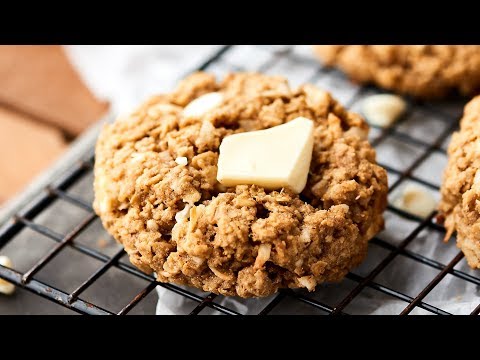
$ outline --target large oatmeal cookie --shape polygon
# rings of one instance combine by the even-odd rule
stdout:
[[[314,289],[318,283],[341,280],[350,269],[360,263],[366,254],[368,240],[383,228],[382,213],[386,205],[387,180],[385,171],[375,163],[375,152],[365,139],[369,128],[359,115],[348,112],[326,93],[309,84],[292,91],[284,78],[252,74],[231,74],[218,84],[212,75],[197,73],[183,80],[173,93],[152,98],[132,114],[106,126],[99,137],[96,149],[94,208],[111,234],[124,245],[132,263],[145,272],[155,272],[159,281],[190,285],[219,294],[246,297],[269,295],[284,287]],[[315,142],[307,186],[300,196],[287,190],[269,191],[257,186],[247,185],[226,188],[217,182],[216,177],[219,145],[225,136],[235,133],[273,127],[301,116],[315,121]],[[195,98],[215,90],[223,95],[223,103],[200,118],[185,117],[181,110]],[[176,160],[180,157],[187,157],[187,163]]]
[[[474,95],[480,91],[480,46],[466,45],[324,45],[317,45],[314,49],[319,58],[326,64],[337,66],[355,80],[362,83],[372,83],[384,88],[401,93],[423,98],[441,98],[454,93],[458,93],[462,95]]]
[[[460,124],[460,131],[454,133],[448,148],[449,161],[445,172],[441,190],[442,198],[439,209],[445,218],[445,225],[447,232],[445,239],[448,240],[455,231],[457,232],[457,245],[464,253],[469,265],[473,268],[480,268],[480,155],[480,95],[469,102],[466,106]]]

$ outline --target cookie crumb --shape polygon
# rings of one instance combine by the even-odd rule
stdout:
[[[379,94],[370,96],[363,100],[362,105],[362,112],[365,116],[368,122],[372,125],[384,128],[391,126],[405,112],[407,105],[405,101],[399,96],[388,94]]]
[[[102,249],[107,247],[108,245],[108,240],[107,240],[104,238],[99,238],[97,241],[97,246]]]
[[[0,293],[6,295],[11,295],[13,294],[15,290],[15,286],[13,284],[6,281],[2,279],[0,279]],[[12,268],[13,264],[11,260],[6,256],[0,256],[0,265],[1,265],[8,268]]]
[[[435,210],[437,203],[432,194],[425,189],[419,186],[412,184],[408,184],[403,190],[400,196],[394,200],[393,204],[397,207],[405,211],[420,217],[425,218],[431,214]]]

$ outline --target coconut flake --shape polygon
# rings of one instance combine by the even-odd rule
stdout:
[[[254,268],[260,268],[270,259],[271,251],[271,244],[266,244],[264,243],[259,246],[258,253],[254,266]]]

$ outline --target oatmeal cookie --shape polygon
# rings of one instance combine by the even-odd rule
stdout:
[[[282,288],[305,288],[312,291],[318,283],[341,280],[350,269],[360,263],[366,254],[368,240],[383,228],[383,212],[386,205],[387,179],[385,170],[376,164],[374,151],[366,140],[368,125],[359,115],[348,112],[327,93],[311,85],[304,85],[293,91],[284,78],[251,73],[229,74],[218,84],[213,76],[205,73],[196,73],[183,80],[172,93],[151,98],[132,114],[106,126],[100,134],[96,148],[94,208],[106,228],[125,248],[133,264],[147,273],[155,272],[159,281],[190,285],[218,294],[251,297],[267,296]],[[272,191],[251,184],[225,188],[216,179],[220,143],[226,135],[269,128],[292,120],[300,116],[314,120],[314,148],[307,185],[301,194],[296,194],[287,189]],[[221,93],[223,99],[219,105],[200,116],[187,116],[182,110],[193,100],[209,92]]]
[[[400,93],[426,99],[441,98],[455,93],[466,96],[475,94],[480,91],[480,46],[459,45],[322,45],[316,45],[313,50],[326,65],[338,66],[354,80],[363,83],[372,83],[380,87]]]
[[[439,205],[439,209],[445,220],[445,225],[447,232],[445,239],[448,240],[455,231],[457,232],[457,245],[464,253],[469,265],[473,268],[480,268],[480,149],[480,96],[477,96],[466,105],[460,124],[460,130],[453,134],[448,150],[449,160],[445,171],[441,190],[442,200]]]

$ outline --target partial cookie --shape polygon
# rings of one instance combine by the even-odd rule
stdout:
[[[366,255],[368,240],[383,228],[383,212],[386,206],[387,179],[385,170],[376,164],[374,151],[367,141],[368,125],[359,115],[348,112],[327,93],[309,84],[292,91],[285,78],[250,73],[231,74],[218,84],[210,74],[197,73],[183,80],[173,93],[154,97],[142,105],[136,112],[105,127],[100,136],[96,148],[94,208],[111,234],[124,245],[132,263],[147,273],[154,271],[159,281],[190,285],[219,294],[246,297],[268,296],[281,288],[305,288],[312,291],[318,283],[341,280],[349,270],[360,263]],[[287,189],[272,191],[253,185],[223,186],[216,179],[220,143],[227,135],[277,126],[301,116],[314,121],[314,143],[312,159],[306,187],[300,195]],[[185,112],[185,107],[200,96],[212,92],[220,93],[196,102]]]
[[[480,147],[480,96],[477,96],[466,105],[460,124],[460,130],[453,134],[448,150],[449,160],[445,172],[441,192],[443,197],[438,209],[445,218],[445,225],[447,232],[445,239],[448,240],[455,231],[457,232],[457,245],[464,253],[469,265],[473,268],[480,268]]]
[[[455,93],[466,96],[474,95],[480,91],[480,46],[458,45],[316,45],[313,50],[326,65],[337,66],[350,76],[353,80],[363,83],[371,83],[389,90],[422,98],[442,98]]]

